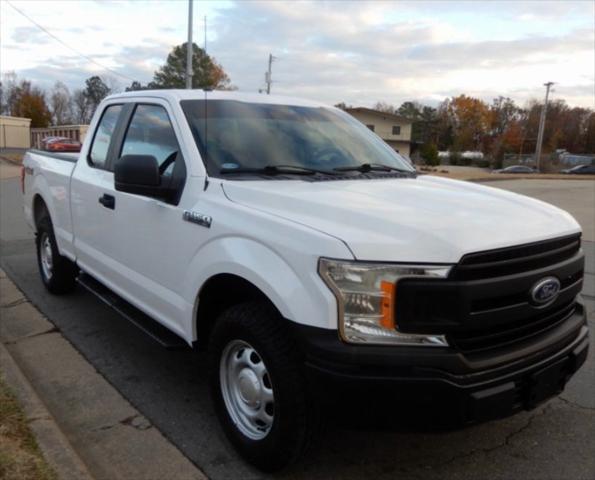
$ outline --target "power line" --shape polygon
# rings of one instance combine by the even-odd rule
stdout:
[[[10,1],[6,0],[6,3],[10,6],[17,12],[28,20],[34,25],[45,33],[64,46],[78,55],[90,62],[120,77],[133,81],[137,81],[135,78],[129,77],[114,70],[100,63],[70,46],[39,24],[26,14],[22,11],[13,5]]]

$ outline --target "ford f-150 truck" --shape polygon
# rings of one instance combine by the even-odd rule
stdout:
[[[533,407],[559,393],[587,356],[588,332],[581,294],[584,261],[579,224],[567,213],[543,202],[494,188],[417,173],[410,163],[363,125],[343,111],[314,102],[272,96],[190,90],[132,92],[107,97],[96,111],[79,156],[30,150],[25,156],[22,175],[25,216],[35,232],[40,276],[50,293],[69,293],[78,281],[155,336],[209,350],[212,395],[218,416],[229,439],[246,459],[266,471],[281,468],[299,457],[320,424],[324,408],[350,405],[347,413],[355,419],[364,410],[390,413],[420,410],[424,418],[448,419],[457,427],[504,416]]]

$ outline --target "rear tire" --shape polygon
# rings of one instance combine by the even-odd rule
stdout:
[[[60,254],[57,245],[51,220],[47,211],[42,213],[37,223],[36,247],[39,271],[43,284],[50,293],[59,295],[71,292],[75,287],[75,281],[78,271],[75,264]]]
[[[250,302],[231,307],[220,316],[216,323],[209,342],[211,392],[217,415],[229,440],[247,461],[264,471],[271,472],[286,467],[300,458],[310,444],[319,425],[317,409],[309,399],[297,348],[286,330],[284,322],[274,307],[265,302]]]

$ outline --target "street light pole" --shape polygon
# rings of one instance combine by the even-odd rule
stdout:
[[[272,63],[274,58],[272,54],[269,54],[268,66],[268,70],[265,74],[266,92],[268,94],[270,94],[272,79]]]
[[[535,155],[536,157],[536,168],[538,172],[540,171],[541,155],[545,124],[550,89],[554,82],[548,82],[543,85],[546,86],[546,91],[544,104],[541,111],[540,121]]]
[[[193,8],[193,0],[188,0],[188,35],[186,57],[186,89],[192,89],[192,78],[193,74],[192,63],[193,49],[192,30]]]

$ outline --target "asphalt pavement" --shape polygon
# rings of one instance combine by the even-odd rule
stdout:
[[[568,385],[562,396],[530,412],[524,412],[510,418],[447,433],[407,433],[392,431],[368,431],[337,426],[329,427],[308,457],[292,469],[275,477],[312,480],[333,478],[350,479],[372,478],[475,479],[595,479],[595,366],[593,341],[587,363]],[[39,309],[103,377],[107,380],[184,454],[212,479],[270,478],[244,464],[225,439],[214,416],[208,393],[205,355],[188,350],[168,352],[94,297],[81,289],[66,297],[55,297],[46,293],[39,279],[34,252],[33,237],[22,217],[21,197],[17,178],[0,179],[0,262],[7,274]],[[532,192],[538,197],[577,211],[586,231],[592,231],[594,221],[592,195],[595,190],[595,182],[582,182],[581,188],[569,181],[552,181],[536,193],[534,181],[519,180],[511,182],[499,182],[496,186],[522,192]],[[595,275],[595,239],[589,235],[584,244],[587,260],[585,292],[588,296],[591,329],[594,327]]]

